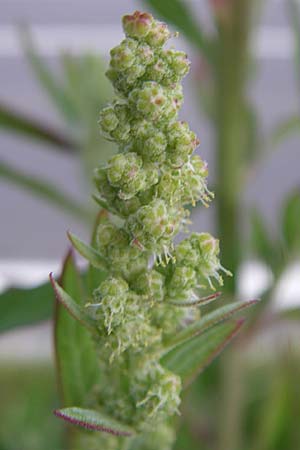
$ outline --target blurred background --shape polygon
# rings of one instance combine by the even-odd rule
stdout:
[[[173,45],[188,52],[192,71],[184,81],[185,102],[180,117],[188,121],[201,140],[199,152],[208,163],[210,171],[209,184],[217,196],[209,210],[197,205],[192,214],[192,229],[210,232],[221,239],[222,264],[236,275],[224,285],[224,300],[259,297],[263,300],[250,317],[244,334],[195,384],[184,400],[177,449],[226,450],[295,450],[300,447],[300,354],[299,350],[300,322],[300,4],[298,0],[118,0],[112,2],[67,0],[0,0],[0,258],[0,365],[1,393],[0,450],[32,450],[63,449],[63,430],[50,411],[58,404],[52,358],[51,322],[53,296],[45,278],[52,269],[59,273],[61,261],[68,248],[65,231],[69,229],[88,240],[97,209],[91,200],[93,167],[106,160],[117,150],[100,136],[97,121],[100,108],[112,98],[112,90],[104,74],[111,48],[122,40],[121,16],[137,9],[149,10],[181,33]]]

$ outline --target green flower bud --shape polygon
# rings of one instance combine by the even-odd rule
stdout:
[[[119,197],[115,199],[114,204],[113,204],[115,208],[119,213],[122,217],[128,217],[128,216],[133,214],[141,207],[141,203],[138,197],[132,197],[129,199],[120,199]]]
[[[99,224],[97,228],[96,238],[97,244],[100,250],[106,249],[105,248],[113,242],[115,241],[118,234],[118,228],[108,220],[106,220],[106,221]]]
[[[191,158],[190,164],[184,167],[182,171],[183,193],[182,200],[184,204],[191,203],[195,207],[196,202],[200,200],[206,207],[214,195],[208,190],[206,182],[207,173],[207,166],[197,154]]]
[[[146,73],[147,80],[148,79],[159,83],[160,82],[164,81],[169,80],[169,82],[174,82],[174,80],[170,81],[170,72],[169,67],[167,63],[164,59],[160,58],[155,62],[155,63],[148,67]]]
[[[129,100],[137,109],[138,113],[148,117],[152,119],[156,119],[163,114],[163,111],[166,107],[169,101],[167,95],[165,91],[157,82],[148,81],[144,82],[141,89],[135,89],[131,92],[129,96]]]
[[[165,291],[164,284],[165,286],[165,277],[161,274],[155,270],[151,270],[141,274],[138,278],[134,284],[134,287],[137,292],[145,295],[155,302],[160,302],[164,299]]]
[[[181,179],[181,175],[179,171],[166,171],[161,177],[159,183],[157,187],[157,195],[161,198],[167,201],[172,205],[177,203],[181,201],[182,191],[181,186],[182,182]]]
[[[98,289],[94,290],[93,294],[94,304],[89,305],[95,318],[99,321],[99,327],[102,328],[102,324],[109,335],[110,333],[124,321],[125,309],[128,289],[128,285],[122,278],[110,278],[102,282]]]
[[[154,59],[154,53],[150,46],[144,43],[140,43],[137,49],[136,53],[137,59],[139,64],[145,67],[152,63]]]
[[[106,77],[111,81],[114,86],[116,82],[117,83],[118,78],[119,74],[119,72],[111,67],[109,67],[109,68],[105,73]]]
[[[117,115],[115,113],[114,109],[112,105],[110,105],[100,111],[100,116],[99,123],[103,131],[108,133],[114,130],[117,126],[119,122]]]
[[[121,233],[119,238],[117,242],[109,248],[109,253],[108,258],[113,262],[114,266],[112,270],[116,269],[117,270],[123,271],[123,268],[126,267],[129,262],[134,260],[140,256],[140,252],[139,249],[133,246],[130,246],[130,242],[127,236],[124,238],[122,237],[126,234]]]
[[[146,271],[148,266],[148,259],[147,255],[140,254],[137,258],[133,259],[130,259],[127,263],[122,265],[121,270],[122,274],[127,281],[130,282],[134,283],[138,276],[142,273]],[[132,247],[135,251],[138,250],[136,247]],[[145,294],[142,292],[140,292],[140,294]]]
[[[149,33],[152,27],[154,21],[152,15],[148,13],[141,13],[140,11],[136,11],[131,15],[127,15],[123,16],[122,22],[124,31],[127,36],[134,38],[139,38],[137,39],[144,38]]]
[[[175,298],[180,299],[188,297],[190,295],[190,291],[197,286],[197,280],[196,271],[192,267],[186,266],[176,266],[171,279],[168,286],[168,294],[171,298]]]
[[[120,278],[114,278],[112,277],[102,282],[98,289],[97,288],[94,292],[96,296],[97,294],[101,298],[107,295],[112,296],[121,296],[125,295],[128,290],[128,285],[125,280],[124,280]]]
[[[146,42],[151,46],[156,47],[160,47],[164,45],[169,38],[170,38],[171,34],[166,24],[161,22],[155,21],[152,23],[152,27],[150,31],[150,32],[147,33],[146,38]]]
[[[145,417],[144,421],[150,420],[155,418],[155,422],[157,422],[165,417],[171,416],[177,413],[180,402],[181,381],[179,377],[175,375],[158,365],[150,369],[148,375],[148,381],[150,386],[145,395],[141,400],[137,401],[137,407],[141,409],[140,414]],[[141,416],[140,420],[142,420]]]
[[[118,71],[122,71],[129,68],[134,64],[136,56],[136,52],[138,44],[135,40],[127,38],[128,39],[123,40],[121,44],[117,46],[110,51],[111,59],[110,64],[112,68]]]
[[[145,172],[146,178],[146,184],[149,188],[150,187],[153,185],[157,184],[157,183],[159,179],[159,171],[156,165],[152,163],[146,163],[143,168]]]
[[[165,135],[161,132],[158,131],[157,133],[145,140],[141,149],[141,153],[145,160],[153,162],[160,162],[160,163],[164,161],[166,156],[165,151],[167,145],[167,141]]]
[[[161,336],[158,330],[148,324],[146,319],[140,311],[138,307],[131,313],[131,319],[118,328],[117,335],[112,338],[112,347],[113,351],[110,359],[111,361],[125,351],[130,349],[131,355],[143,353],[143,349],[151,346],[159,342]]]
[[[189,238],[186,239],[179,244],[176,249],[176,264],[193,268],[197,272],[198,286],[206,287],[207,283],[212,288],[214,288],[211,279],[214,278],[221,286],[223,282],[221,275],[219,273],[220,270],[230,276],[230,272],[223,268],[218,258],[219,252],[219,241],[207,233],[192,233]]]
[[[111,131],[110,136],[116,141],[121,143],[125,142],[129,139],[130,135],[130,130],[131,130],[129,118],[130,117],[130,113],[129,109],[126,105],[116,102],[115,102],[114,106],[114,110],[119,122],[118,123],[117,127],[113,130]]]
[[[141,119],[143,120],[138,120],[134,122],[132,126],[132,130],[134,134],[134,138],[142,142],[146,141],[145,140],[159,132],[159,131],[151,121],[147,121],[146,119]]]
[[[155,197],[156,199],[155,186],[155,185],[150,188],[140,192],[138,195],[140,201],[142,206],[149,204]]]
[[[152,184],[157,179],[157,175],[155,178],[155,172],[152,171],[151,178],[148,172],[150,172],[146,166],[146,170],[142,167],[143,161],[141,157],[135,153],[126,153],[124,154],[116,154],[109,162],[107,172],[107,176],[110,183],[113,187],[119,188],[118,195],[121,199],[129,199],[145,188],[146,184],[147,178],[152,179]]]
[[[172,165],[176,167],[181,167],[189,161],[190,156],[197,146],[199,142],[195,134],[190,130],[188,124],[185,122],[181,121],[179,122],[174,122],[169,126],[168,131],[168,152],[169,160]]]
[[[122,154],[116,154],[109,162],[109,166],[107,172],[107,177],[111,185],[114,186],[118,187],[119,185],[120,180],[122,180],[123,175],[125,171],[128,166],[127,159],[126,155]]]
[[[169,50],[165,51],[164,56],[169,66],[174,73],[178,81],[184,77],[188,72],[190,67],[190,62],[187,57],[186,53],[172,49],[167,49]]]
[[[154,200],[150,204],[139,209],[137,213],[137,221],[142,225],[145,232],[150,234],[155,237],[159,238],[164,234],[166,227],[169,221],[169,217],[167,207],[165,202],[161,200]]]
[[[95,185],[99,192],[102,197],[111,202],[113,202],[116,196],[116,192],[109,182],[109,181],[107,177],[107,170],[104,168],[98,168],[97,170],[96,168],[94,179]]]
[[[151,312],[153,325],[162,331],[162,339],[168,339],[178,332],[187,322],[186,320],[187,314],[190,308],[175,307],[173,304],[171,308],[169,303],[162,302],[157,305],[157,307],[152,308]]]
[[[193,268],[197,266],[199,259],[199,253],[197,249],[193,247],[191,240],[191,238],[187,238],[183,240],[177,245],[175,252],[176,263],[184,265]]]

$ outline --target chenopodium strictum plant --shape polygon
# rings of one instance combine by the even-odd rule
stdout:
[[[88,330],[94,342],[99,376],[82,404],[56,411],[56,415],[70,422],[92,430],[100,430],[104,433],[82,433],[81,448],[110,450],[125,449],[150,450],[166,450],[171,448],[175,438],[175,418],[179,413],[181,392],[197,373],[201,371],[237,332],[241,325],[241,321],[220,322],[253,302],[228,304],[201,317],[199,307],[217,298],[217,293],[203,297],[200,292],[222,284],[221,272],[229,273],[219,264],[219,241],[207,233],[192,233],[175,247],[173,241],[175,236],[189,224],[189,205],[200,201],[207,207],[213,196],[207,187],[207,165],[194,151],[200,142],[186,122],[177,119],[183,100],[181,80],[189,71],[190,63],[185,53],[172,48],[164,49],[164,45],[171,35],[166,25],[156,20],[150,14],[138,12],[123,17],[123,26],[126,37],[120,44],[111,50],[111,59],[107,74],[116,92],[116,99],[100,112],[100,126],[106,137],[117,144],[120,152],[95,171],[96,200],[108,213],[102,213],[96,232],[93,248],[70,233],[70,239],[77,250],[104,273],[105,277],[93,291],[91,298],[80,305],[51,277],[57,298]]]

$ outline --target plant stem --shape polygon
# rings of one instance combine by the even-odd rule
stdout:
[[[219,40],[218,48],[216,100],[217,166],[216,178],[218,183],[217,190],[217,214],[218,232],[222,247],[222,260],[224,265],[235,274],[237,269],[240,257],[239,199],[242,186],[241,167],[243,148],[247,123],[244,115],[245,105],[244,93],[245,89],[245,75],[247,67],[248,31],[249,11],[252,3],[247,0],[234,0],[228,2],[229,14],[227,18],[218,21]],[[225,290],[231,294],[235,291],[235,277],[230,280],[226,281]]]

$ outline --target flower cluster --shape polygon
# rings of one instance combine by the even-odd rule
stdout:
[[[200,142],[186,122],[176,119],[183,100],[181,80],[188,72],[190,65],[185,52],[162,48],[171,35],[165,24],[157,21],[149,14],[136,12],[123,18],[123,26],[126,37],[119,45],[111,50],[111,60],[107,75],[115,89],[116,99],[101,111],[99,123],[105,136],[117,144],[120,152],[95,171],[95,183],[98,193],[96,198],[113,216],[102,219],[97,230],[97,250],[107,262],[110,274],[94,292],[86,310],[97,323],[100,334],[100,359],[103,381],[99,389],[101,407],[116,419],[133,426],[145,436],[137,438],[139,450],[153,448],[150,443],[156,441],[160,435],[160,450],[169,449],[173,439],[172,429],[168,423],[168,418],[178,412],[180,401],[181,379],[158,363],[157,351],[165,340],[198,315],[198,308],[181,308],[172,303],[190,301],[196,298],[202,288],[213,287],[212,280],[222,283],[218,241],[206,233],[193,233],[174,248],[173,239],[188,223],[189,209],[185,206],[201,201],[206,207],[212,198],[206,183],[208,173],[206,164],[194,151]],[[103,448],[112,442],[112,438],[103,438]]]

